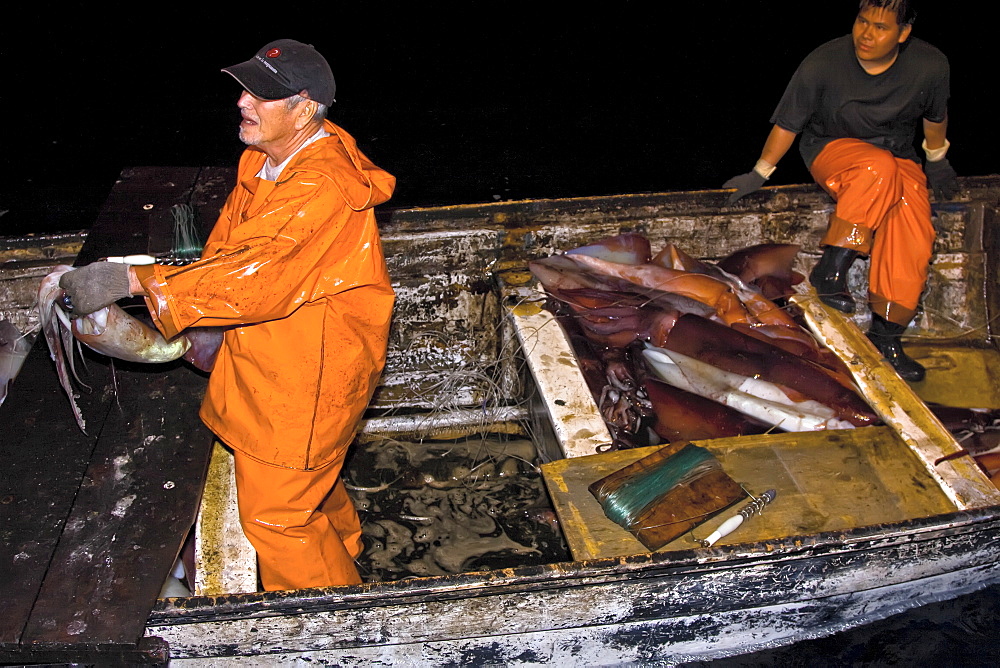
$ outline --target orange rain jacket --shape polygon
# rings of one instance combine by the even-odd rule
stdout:
[[[256,177],[267,156],[252,147],[241,156],[237,186],[231,192],[198,262],[184,267],[155,266],[137,274],[147,294],[147,303],[159,330],[169,338],[190,326],[230,326],[212,370],[200,417],[225,444],[265,463],[302,470],[320,468],[342,456],[371,397],[384,364],[393,297],[372,207],[390,198],[396,179],[364,157],[349,133],[326,120],[324,127],[332,135],[313,142],[294,156],[275,183]]]

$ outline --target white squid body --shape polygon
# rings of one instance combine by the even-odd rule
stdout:
[[[30,345],[23,334],[10,322],[6,320],[0,320],[0,405],[4,401],[10,386],[17,375],[30,349]]]
[[[105,355],[132,362],[158,363],[167,362],[180,358],[190,349],[191,343],[184,335],[168,341],[155,329],[128,315],[119,307],[113,304],[85,317],[71,320],[58,308],[61,322],[69,321],[74,337],[92,349]]]
[[[852,424],[836,417],[836,412],[831,408],[814,400],[795,401],[788,397],[778,385],[762,380],[728,372],[677,352],[648,345],[642,353],[656,374],[669,384],[697,395],[717,401],[736,410],[787,431],[805,431],[855,428]]]
[[[182,335],[170,340],[165,339],[157,330],[128,315],[115,304],[81,318],[71,319],[57,303],[64,295],[59,283],[60,277],[73,268],[62,264],[44,278],[39,289],[38,304],[40,323],[57,371],[60,384],[68,396],[78,425],[85,432],[85,422],[78,406],[70,375],[78,380],[73,359],[74,339],[107,356],[134,362],[159,363],[175,360],[186,354],[192,345],[188,337]]]

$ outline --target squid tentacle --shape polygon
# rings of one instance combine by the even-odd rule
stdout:
[[[78,395],[74,388],[73,381],[90,391],[77,372],[73,347],[83,344],[95,351],[113,358],[136,362],[153,363],[169,362],[183,357],[203,370],[209,370],[222,338],[212,333],[205,333],[196,337],[184,333],[170,340],[165,339],[158,331],[130,315],[114,304],[83,317],[71,319],[60,305],[65,294],[59,285],[59,278],[73,268],[61,264],[43,279],[39,288],[37,303],[40,324],[55,366],[60,385],[70,401],[72,411],[80,430],[86,433],[86,424],[76,399]]]

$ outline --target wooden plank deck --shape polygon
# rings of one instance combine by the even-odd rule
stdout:
[[[143,638],[146,619],[194,521],[212,445],[211,435],[196,418],[206,378],[181,363],[145,367],[86,354],[89,372],[83,377],[93,391],[81,394],[80,405],[87,422],[87,435],[78,430],[58,381],[45,343],[39,337],[8,399],[0,408],[0,423],[5,431],[0,448],[6,471],[0,486],[0,595],[5,611],[0,617],[0,662],[166,663],[167,645],[155,638]],[[82,265],[106,256],[159,251],[150,244],[163,244],[163,225],[173,224],[168,207],[197,197],[200,168],[139,168],[126,171],[114,187],[76,262]],[[210,210],[212,201],[200,203]]]
[[[778,496],[762,514],[740,526],[737,532],[719,541],[720,545],[769,540],[826,531],[845,531],[856,527],[909,520],[954,511],[955,507],[941,489],[916,488],[911,481],[921,477],[921,464],[889,426],[854,429],[736,437],[694,442],[718,457],[724,470],[756,497],[771,487],[779,490]],[[544,478],[575,561],[580,560],[643,554],[650,552],[632,535],[610,520],[587,487],[594,482],[658,450],[662,445],[561,460],[541,465]],[[674,540],[664,550],[689,550],[745,505],[741,502]],[[857,498],[866,498],[870,503],[858,505]]]

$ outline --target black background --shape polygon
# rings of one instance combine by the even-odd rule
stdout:
[[[78,2],[56,12],[49,5],[21,6],[27,15],[5,21],[1,46],[5,156],[0,191],[0,228],[4,234],[86,228],[123,167],[143,165],[234,165],[242,146],[236,137],[238,84],[219,69],[246,59],[268,40],[289,37],[314,44],[331,62],[339,87],[331,118],[352,133],[373,160],[399,178],[391,206],[401,207],[512,199],[709,188],[753,166],[768,131],[768,119],[792,71],[805,54],[820,43],[849,31],[856,10],[854,2],[794,2],[778,0],[687,4],[620,2],[589,7],[575,3],[330,3],[142,4],[110,10]],[[985,102],[995,86],[994,20],[977,5],[925,1],[913,33],[944,49],[952,62],[951,161],[962,174],[996,173],[997,130]],[[774,184],[810,181],[797,153],[792,151],[771,180]]]

